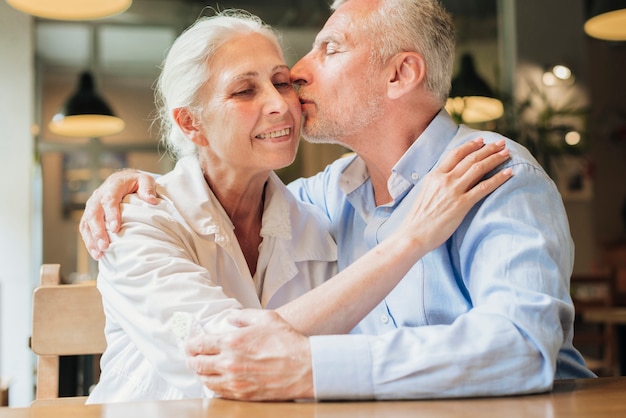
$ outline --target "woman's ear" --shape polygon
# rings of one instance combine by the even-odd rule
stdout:
[[[187,138],[199,146],[206,146],[209,144],[207,139],[199,128],[200,124],[195,115],[186,107],[181,108],[177,108],[173,110],[173,116],[178,126]]]
[[[426,73],[426,67],[424,59],[422,55],[416,52],[402,52],[397,54],[390,60],[388,68],[390,76],[388,82],[388,96],[392,99],[396,99],[418,87],[425,79]]]

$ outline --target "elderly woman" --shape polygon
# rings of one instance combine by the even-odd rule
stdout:
[[[101,360],[101,379],[89,398],[89,403],[152,399],[174,399],[204,396],[203,387],[186,365],[179,338],[181,313],[204,333],[230,325],[222,319],[229,310],[247,308],[274,309],[300,331],[309,334],[347,332],[390,291],[417,259],[446,240],[472,205],[505,181],[511,174],[506,170],[473,187],[487,173],[508,158],[502,144],[482,145],[481,141],[471,142],[451,154],[429,179],[422,197],[407,217],[406,227],[333,279],[326,281],[336,273],[336,249],[326,217],[311,206],[296,201],[272,170],[287,166],[294,160],[300,135],[301,107],[274,31],[257,18],[246,13],[229,11],[199,20],[178,38],[167,55],[157,87],[165,142],[179,159],[173,171],[157,179],[158,202],[153,207],[131,194],[123,203],[121,233],[112,235],[110,247],[99,263],[98,287],[102,295],[106,317],[107,349]]]

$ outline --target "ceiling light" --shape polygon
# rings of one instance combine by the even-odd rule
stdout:
[[[586,4],[588,20],[584,23],[584,30],[590,36],[598,39],[612,41],[626,41],[626,0],[588,0]]]
[[[494,97],[494,93],[484,80],[480,77],[475,68],[473,58],[470,54],[464,54],[461,59],[459,74],[452,81],[452,85],[449,98],[446,104],[446,110],[460,122],[471,123],[478,123],[485,122],[497,119],[502,116],[504,110],[502,102]]]
[[[581,141],[581,135],[579,132],[575,131],[570,131],[565,134],[565,141],[568,145],[573,146],[578,145]]]
[[[16,9],[31,15],[43,18],[61,20],[86,20],[97,19],[112,16],[123,12],[130,7],[132,0],[6,0],[8,4],[12,6]]]
[[[571,70],[566,65],[559,64],[549,68],[543,73],[542,78],[543,84],[547,86],[566,85],[572,85],[575,80]]]
[[[120,118],[115,116],[108,104],[96,93],[93,79],[91,73],[85,72],[80,75],[79,87],[76,92],[70,97],[61,111],[54,115],[48,126],[51,132],[60,135],[74,137],[87,137],[91,138],[111,135],[119,133],[124,129],[125,125],[124,121]]]

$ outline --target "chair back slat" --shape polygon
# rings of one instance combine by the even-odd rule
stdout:
[[[77,284],[61,284],[60,275],[60,265],[43,265],[41,269],[41,285],[33,291],[33,316],[31,340],[31,348],[38,356],[36,400],[58,398],[59,356],[74,355],[102,354],[106,347],[104,332],[105,320],[101,296],[93,280]],[[69,403],[73,398],[67,398]]]

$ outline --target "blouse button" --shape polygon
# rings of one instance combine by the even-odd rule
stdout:
[[[418,180],[419,178],[419,174],[417,172],[413,172],[411,175],[411,178],[414,180]]]
[[[389,317],[385,314],[384,313],[381,317],[381,322],[385,324],[387,324],[389,321]]]

